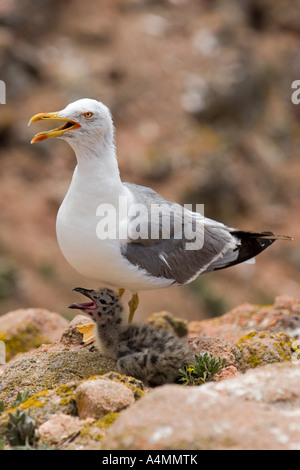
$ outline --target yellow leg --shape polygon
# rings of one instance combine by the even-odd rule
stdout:
[[[123,288],[119,288],[118,291],[119,298],[121,298],[123,295],[125,291],[125,289]]]
[[[128,323],[132,323],[133,317],[136,310],[138,306],[139,302],[139,298],[137,293],[134,293],[132,297],[128,304],[129,306],[129,314]]]

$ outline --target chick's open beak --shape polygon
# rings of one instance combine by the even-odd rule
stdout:
[[[83,310],[87,309],[91,309],[93,310],[97,308],[97,306],[94,302],[90,296],[90,293],[94,291],[93,290],[81,288],[79,286],[78,288],[74,288],[73,290],[82,294],[89,298],[91,301],[92,302],[80,303],[75,303],[71,304],[68,308],[75,309],[79,309]]]
[[[56,112],[52,113],[41,113],[34,116],[30,119],[28,125],[34,122],[42,120],[63,121],[65,123],[59,127],[49,131],[37,133],[30,142],[33,143],[40,142],[48,138],[62,136],[66,131],[77,129],[81,127],[81,125],[75,121],[65,118],[58,116],[60,112]]]

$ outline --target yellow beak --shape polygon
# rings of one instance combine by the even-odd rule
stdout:
[[[43,120],[62,121],[66,123],[61,126],[49,131],[37,133],[30,142],[33,143],[40,142],[48,138],[62,136],[66,131],[77,129],[81,127],[80,124],[72,120],[60,117],[58,117],[59,112],[52,113],[41,113],[34,116],[29,120],[28,126],[33,122]]]

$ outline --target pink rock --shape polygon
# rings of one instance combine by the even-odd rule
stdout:
[[[82,421],[77,417],[64,414],[60,413],[52,416],[40,426],[38,431],[39,433],[40,442],[46,442],[50,444],[56,444],[72,436],[77,434],[87,423],[86,421]]]
[[[133,449],[162,450],[198,449],[209,450],[229,449],[236,450],[299,450],[300,436],[299,418],[300,408],[300,366],[288,363],[270,365],[249,371],[243,375],[217,383],[212,382],[196,387],[188,387],[180,385],[167,385],[157,388],[143,397],[134,405],[122,412],[108,430],[102,442],[102,449],[117,450]]]
[[[6,342],[7,360],[19,352],[25,352],[38,347],[44,343],[53,343],[59,340],[64,330],[68,326],[68,321],[58,313],[53,312],[40,308],[30,308],[26,309],[21,309],[4,314],[0,318],[0,338]]]
[[[217,382],[238,376],[239,374],[239,373],[236,367],[231,365],[232,366],[225,367],[216,374],[214,375],[213,380],[213,381]]]
[[[215,357],[226,358],[226,362],[227,366],[232,365],[236,367],[238,365],[237,358],[239,354],[238,349],[234,345],[227,341],[223,339],[214,337],[208,337],[204,335],[200,334],[199,336],[189,338],[189,345],[197,355],[203,354],[204,352],[208,352]]]
[[[296,338],[300,335],[300,300],[289,296],[276,297],[274,304],[270,306],[261,306],[247,303],[239,306],[219,317],[201,321],[194,321],[189,323],[189,336],[195,336],[200,334],[222,338],[228,341],[234,342],[243,336],[255,330],[284,331]]]
[[[89,417],[96,419],[103,417],[104,415],[108,413],[121,411],[134,403],[135,401],[133,393],[130,389],[121,383],[110,380],[102,379],[91,379],[93,380],[88,380],[79,385],[76,390],[75,396],[79,417],[82,419]]]

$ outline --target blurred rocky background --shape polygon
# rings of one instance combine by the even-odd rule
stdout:
[[[32,135],[42,128],[27,128],[28,119],[36,113],[60,110],[72,101],[84,97],[99,99],[111,108],[115,121],[119,163],[123,180],[151,186],[165,197],[183,203],[205,203],[205,215],[236,227],[258,231],[267,230],[295,237],[293,242],[278,242],[257,258],[257,265],[243,265],[200,277],[189,286],[142,293],[137,320],[159,310],[166,310],[182,317],[195,320],[221,314],[241,303],[269,304],[279,294],[299,296],[300,251],[299,246],[300,178],[300,107],[291,103],[292,82],[300,79],[300,0],[142,0],[104,0],[84,2],[77,0],[0,0],[0,79],[6,83],[6,103],[0,106],[0,314],[21,307],[41,307],[70,316],[67,307],[74,299],[73,286],[96,287],[95,282],[82,277],[69,266],[59,251],[55,231],[56,213],[68,187],[75,164],[75,157],[66,142],[52,139],[45,144],[29,145]]]

